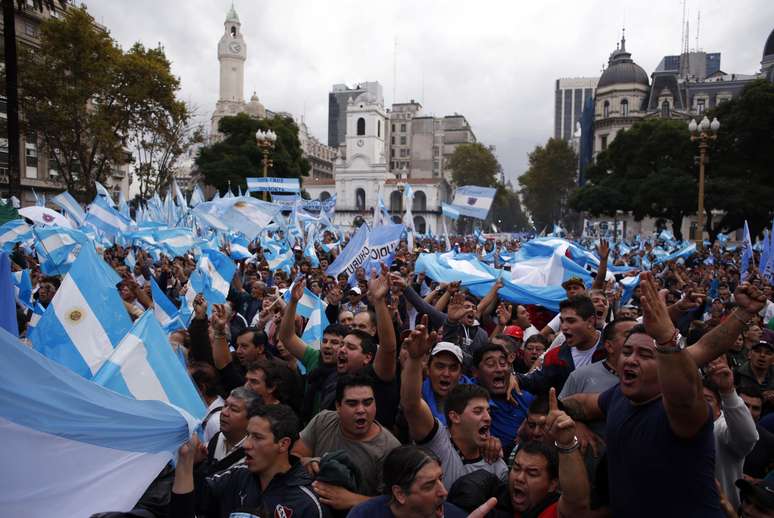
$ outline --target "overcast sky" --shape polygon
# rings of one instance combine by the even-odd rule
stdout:
[[[245,69],[245,96],[249,99],[254,89],[265,107],[304,117],[313,134],[327,144],[328,93],[333,84],[378,80],[383,86],[386,104],[416,99],[422,103],[425,113],[439,116],[456,113],[465,114],[480,142],[494,146],[508,178],[514,180],[527,169],[527,153],[553,135],[554,80],[561,77],[597,76],[626,26],[627,49],[649,75],[663,56],[680,52],[682,5],[681,0],[540,0],[464,1],[394,0],[383,2],[324,0],[235,0],[248,53]],[[137,40],[149,47],[162,43],[182,84],[181,99],[192,102],[208,121],[218,97],[217,45],[231,0],[94,0],[87,4],[91,13],[125,49]],[[766,39],[774,26],[774,0],[688,0],[691,48],[696,46],[697,11],[701,11],[699,48],[722,53],[721,69],[729,73],[757,73]]]

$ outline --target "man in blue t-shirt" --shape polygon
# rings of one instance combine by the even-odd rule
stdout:
[[[502,345],[489,343],[474,352],[472,360],[473,372],[477,383],[487,389],[491,397],[490,403],[491,421],[491,435],[500,440],[506,459],[514,445],[514,441],[518,430],[527,415],[529,407],[535,396],[524,390],[521,395],[512,391],[513,402],[508,400],[507,395],[511,369],[508,360],[508,352]]]
[[[625,340],[617,367],[620,384],[600,394],[580,394],[563,400],[565,412],[574,419],[588,420],[606,417],[610,498],[613,516],[650,517],[663,513],[663,502],[669,502],[671,516],[724,517],[715,483],[714,469],[715,457],[712,415],[703,397],[697,366],[704,365],[730,348],[742,325],[762,308],[763,298],[758,289],[746,284],[739,288],[735,296],[738,307],[732,316],[690,348],[685,350],[682,338],[675,328],[667,308],[650,273],[642,273],[640,282],[644,325],[633,327]]]

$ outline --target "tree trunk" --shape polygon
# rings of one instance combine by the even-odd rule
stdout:
[[[15,24],[15,15],[14,0],[2,0],[4,33],[4,46],[5,74],[7,105],[8,154],[8,166],[9,182],[8,189],[9,197],[13,195],[21,200],[20,171],[20,136],[18,102],[18,66]]]

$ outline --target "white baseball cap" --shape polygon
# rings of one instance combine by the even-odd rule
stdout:
[[[437,343],[433,348],[431,352],[431,356],[434,356],[442,352],[449,352],[457,358],[460,363],[463,363],[463,353],[461,348],[457,345],[453,343],[449,342],[442,342]]]

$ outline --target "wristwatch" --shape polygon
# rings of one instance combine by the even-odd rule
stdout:
[[[558,452],[563,454],[567,454],[571,453],[579,448],[580,444],[577,436],[573,437],[573,442],[569,445],[560,445],[556,440],[554,443],[556,448]]]
[[[657,343],[656,349],[659,353],[670,354],[676,353],[680,352],[685,349],[686,345],[686,340],[680,333],[676,328],[673,336],[668,341],[661,343]]]

